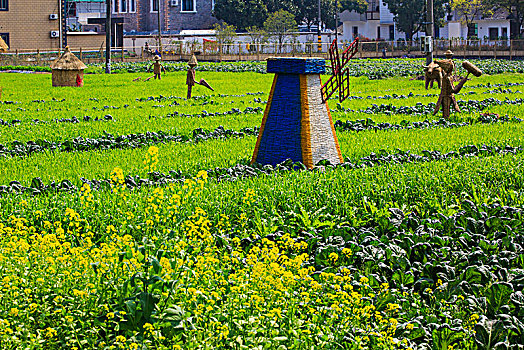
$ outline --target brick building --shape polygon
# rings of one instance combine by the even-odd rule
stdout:
[[[74,48],[82,47],[91,49],[100,47],[105,44],[104,22],[106,7],[106,0],[0,0],[0,35],[12,50],[58,49],[66,44]],[[160,6],[160,17],[162,33],[176,34],[183,30],[208,29],[212,27],[216,20],[212,15],[214,0],[112,0],[112,6],[113,32],[116,33],[113,40],[114,46],[122,46],[122,37],[124,33],[146,34],[157,33],[158,27],[158,10]]]
[[[112,0],[112,18],[123,18],[122,28],[124,33],[148,33],[157,32],[158,28],[158,9],[160,5],[160,13],[161,29],[163,33],[178,34],[181,30],[210,29],[216,21],[212,14],[214,4],[214,0]],[[74,0],[69,3],[75,3],[75,11],[69,11],[70,15],[68,21],[70,25],[78,21],[76,27],[85,26],[89,22],[89,18],[105,18],[105,2],[98,2],[101,0]]]
[[[60,6],[59,2],[55,0],[0,0],[0,35],[12,50],[17,49],[31,48],[34,49],[38,47],[45,48],[58,48],[60,44],[60,24],[59,20]]]

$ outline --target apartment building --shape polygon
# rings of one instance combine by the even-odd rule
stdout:
[[[380,0],[368,0],[368,9],[366,13],[362,14],[346,11],[340,14],[340,19],[343,24],[343,38],[348,41],[357,36],[375,40],[394,40],[405,39],[405,34],[397,30],[393,15],[385,4]],[[480,16],[476,17],[471,25],[471,33],[474,33],[474,37],[493,40],[500,38],[508,38],[510,31],[510,21],[507,13],[501,12],[497,12],[487,18]],[[435,37],[446,38],[467,38],[468,32],[468,27],[456,12],[450,14],[446,17],[446,21],[443,27],[437,29]],[[418,32],[415,37],[424,35],[424,32]]]
[[[55,0],[0,0],[0,36],[7,44],[11,50],[29,48],[58,48],[60,44],[60,3]]]
[[[0,36],[9,46],[11,51],[19,49],[57,49],[66,45],[76,48],[97,48],[103,46],[105,41],[106,0],[0,0]],[[183,30],[210,29],[217,21],[212,15],[215,0],[111,0],[113,31],[113,46],[122,46],[124,33],[145,34],[158,33],[159,19],[162,33],[176,34]]]
[[[214,0],[111,0],[112,10],[112,18],[123,19],[122,23],[122,29],[124,33],[150,33],[159,31],[158,21],[160,18],[160,28],[163,33],[171,33],[176,34],[183,30],[208,29],[212,27],[216,20],[212,15],[214,4]],[[105,14],[106,8],[105,1],[95,0],[73,0],[69,3],[75,3],[74,10],[69,11],[69,25],[78,28],[87,28],[92,31],[94,29],[88,25],[94,22],[93,18],[105,18]]]

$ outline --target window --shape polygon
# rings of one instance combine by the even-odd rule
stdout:
[[[468,30],[467,34],[468,38],[478,38],[478,24],[476,23],[472,23],[468,25]]]
[[[182,7],[181,11],[184,12],[196,12],[196,7],[194,2],[196,2],[193,0],[182,0]]]
[[[76,17],[76,2],[67,2],[67,16],[70,17]]]
[[[129,12],[131,13],[135,13],[136,11],[136,0],[129,0]]]
[[[353,26],[353,36],[354,38],[358,36],[358,26]]]
[[[128,8],[127,10],[127,0],[120,0],[120,12],[123,13],[127,12]]]
[[[377,39],[381,39],[381,29],[380,27],[381,26],[377,27]]]
[[[503,27],[502,30],[502,32],[501,37],[505,39],[509,38],[508,37],[508,29],[507,27]]]
[[[0,36],[9,47],[10,47],[9,37],[9,33],[0,33]]]
[[[8,0],[0,0],[0,11],[8,11]]]
[[[389,40],[393,41],[394,39],[394,25],[390,25],[389,28]]]
[[[112,9],[113,13],[117,13],[118,11],[118,0],[113,0]]]
[[[150,12],[158,12],[159,6],[159,0],[151,0],[150,6],[151,10]]]

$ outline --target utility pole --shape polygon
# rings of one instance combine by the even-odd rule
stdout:
[[[335,13],[334,17],[335,23],[335,39],[337,42],[338,44],[338,0],[335,0]]]
[[[159,51],[161,58],[162,56],[162,46],[161,27],[161,21],[160,4],[160,0],[155,0],[158,2],[157,21],[158,19],[158,39]]]
[[[106,66],[105,71],[107,74],[111,74],[111,55],[112,33],[112,28],[111,17],[112,13],[111,8],[112,0],[106,0],[106,22],[105,26],[106,34]]]
[[[426,29],[425,31],[427,36],[431,37],[432,42],[430,46],[430,50],[426,53],[426,65],[429,65],[432,61],[433,63],[433,37],[434,21],[433,0],[426,0],[427,13],[426,24]]]
[[[68,1],[64,0],[62,1],[61,2],[62,7],[61,9],[62,15],[60,23],[62,27],[61,32],[61,47],[64,48],[67,46],[67,32],[68,28],[67,23],[68,5]]]
[[[317,32],[317,51],[320,53],[322,50],[321,31],[321,0],[318,0],[318,13]]]
[[[59,53],[60,55],[62,47],[63,29],[64,27],[63,24],[63,15],[62,4],[62,0],[58,0],[59,12],[58,10],[59,22],[59,43],[58,47]]]

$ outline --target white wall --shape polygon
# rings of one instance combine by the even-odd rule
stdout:
[[[353,27],[357,25],[359,35],[373,40],[377,39],[377,29],[380,25],[380,39],[388,41],[389,39],[389,25],[394,25],[395,26],[394,35],[394,40],[405,39],[405,35],[403,32],[399,32],[396,27],[394,24],[381,24],[382,21],[374,20],[372,21],[363,22],[361,21],[347,21],[343,22],[343,39],[348,41],[353,40]]]
[[[478,37],[482,39],[489,38],[489,28],[498,28],[498,37],[502,37],[502,28],[506,28],[507,38],[510,34],[510,25],[508,20],[480,20],[475,22],[479,23],[478,24]]]
[[[508,20],[478,20],[474,21],[478,26],[478,38],[483,39],[489,38],[489,28],[497,28],[498,32],[498,37],[502,37],[502,29],[506,28],[508,38],[510,33],[510,26]],[[467,38],[467,26],[457,21],[449,22],[440,30],[440,36],[444,38]]]
[[[343,39],[349,41],[353,40],[353,27],[358,27],[358,34],[367,38],[375,39],[377,35],[377,29],[380,25],[380,23],[377,19],[372,21],[362,22],[363,21],[347,22],[343,22],[343,36],[342,34]],[[381,29],[381,36],[385,35],[382,33],[383,29]]]
[[[380,5],[380,20],[361,21],[357,21],[346,14],[342,19],[343,23],[343,39],[348,41],[353,39],[353,27],[358,27],[358,34],[370,39],[377,39],[377,27],[381,25],[381,39],[389,40],[389,25],[394,23],[393,16],[385,4],[381,0]],[[489,38],[489,28],[498,28],[498,37],[502,37],[502,28],[506,28],[508,37],[510,32],[509,20],[497,19],[485,19],[475,21],[478,25],[478,37],[481,39]],[[460,21],[451,21],[446,23],[444,27],[440,29],[440,37],[445,38],[467,38],[467,26],[463,25]],[[405,39],[405,33],[398,32],[395,24],[395,40]],[[423,31],[414,35],[415,38],[424,35]]]
[[[462,28],[462,26],[460,22],[450,22],[444,27],[447,27],[447,37],[446,37],[442,35],[440,36],[447,38],[459,38],[463,37]]]
[[[380,11],[380,22],[383,24],[393,24],[394,22],[394,17],[392,13],[389,10],[386,4],[385,5],[381,0],[379,9]]]

